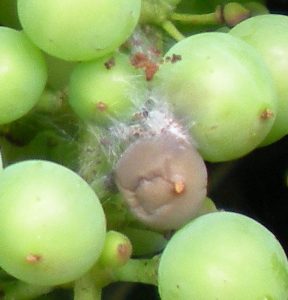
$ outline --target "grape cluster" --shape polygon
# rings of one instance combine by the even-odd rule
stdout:
[[[219,211],[209,196],[209,164],[227,162],[241,158],[258,148],[275,143],[288,134],[288,86],[286,80],[288,69],[288,16],[268,13],[263,1],[249,2],[168,0],[62,0],[5,0],[0,5],[0,284],[0,294],[6,299],[34,299],[54,290],[74,288],[74,300],[101,299],[101,289],[115,281],[134,281],[157,285],[161,300],[180,299],[288,300],[288,260],[282,246],[269,230],[251,218],[238,213]],[[200,15],[183,14],[192,3]],[[197,33],[189,27],[191,23],[199,29]]]

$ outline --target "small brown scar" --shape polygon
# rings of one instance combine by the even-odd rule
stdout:
[[[178,61],[182,60],[182,56],[181,55],[173,54],[171,58],[171,63],[174,63]]]
[[[99,101],[101,102],[97,102],[96,107],[100,112],[102,112],[106,111],[108,107],[107,104],[103,103],[105,102]]]
[[[179,195],[183,193],[185,189],[185,183],[181,180],[174,182],[173,185],[173,191],[177,194]]]
[[[136,68],[142,68],[145,72],[147,82],[148,81],[152,80],[154,76],[154,75],[158,70],[159,67],[157,63],[152,61],[148,56],[143,53],[139,52],[138,52],[134,54],[134,55],[131,59],[131,64]]]
[[[28,255],[27,255],[25,259],[29,264],[33,264],[37,263],[42,259],[41,255],[35,254],[30,254]]]
[[[274,115],[273,111],[269,110],[271,109],[266,109],[261,113],[260,117],[261,119],[266,120],[272,118]]]
[[[129,250],[126,244],[119,244],[117,248],[117,250],[120,256],[126,256],[126,255]]]
[[[126,260],[127,259],[131,256],[132,252],[132,248],[130,244],[119,244],[117,248],[117,250],[119,257]]]
[[[165,62],[169,63],[167,62],[176,63],[178,61],[182,60],[182,56],[181,55],[173,54],[171,55],[173,56],[166,56],[165,58]]]
[[[113,67],[115,66],[115,60],[113,56],[112,58],[111,58],[107,61],[104,63],[104,67],[105,66],[107,70],[109,70]]]

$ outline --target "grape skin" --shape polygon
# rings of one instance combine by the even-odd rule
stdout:
[[[247,154],[259,145],[271,129],[277,112],[277,96],[271,75],[264,62],[253,47],[239,39],[225,33],[214,32],[193,35],[179,42],[172,47],[165,56],[164,62],[154,77],[154,92],[172,105],[176,115],[186,120],[192,136],[198,145],[199,152],[208,161],[217,162],[235,159]]]
[[[198,218],[188,224],[177,232],[168,243],[161,257],[159,268],[159,291],[162,300],[177,300],[198,299],[213,300],[217,299],[226,300],[246,300],[265,299],[286,300],[288,292],[288,262],[283,249],[272,233],[256,221],[243,215],[229,212],[215,212]]]
[[[37,46],[49,54],[65,60],[77,61],[88,60],[105,55],[117,49],[132,33],[140,16],[141,0],[65,0],[60,1],[56,0],[18,0],[18,13],[21,25],[26,33]]]
[[[132,66],[127,55],[120,53],[106,56],[103,58],[79,64],[73,71],[70,79],[69,88],[69,102],[72,108],[84,121],[99,125],[110,125],[114,122],[124,122],[130,119],[144,100],[146,85],[146,81],[143,74]]]
[[[265,139],[261,144],[266,145],[270,144],[280,139],[288,133],[288,124],[287,120],[288,112],[288,87],[287,83],[288,63],[288,16],[280,15],[261,15],[250,18],[240,23],[231,30],[230,34],[240,38],[254,47],[259,53],[266,63],[273,77],[278,93],[278,113],[274,124],[271,130]]]
[[[18,119],[28,113],[37,102],[45,86],[47,78],[47,73],[45,61],[41,53],[27,38],[23,33],[7,27],[0,27],[0,84],[1,88],[0,93],[0,124],[6,124]]]
[[[202,158],[193,146],[189,143],[172,134],[164,133],[161,135],[150,138],[142,138],[130,145],[123,154],[117,163],[115,169],[115,180],[118,187],[122,193],[131,212],[142,222],[153,229],[162,230],[177,229],[197,215],[205,199],[207,183],[207,174],[206,167]]]
[[[104,244],[106,228],[104,212],[96,195],[86,182],[70,170],[60,165],[51,162],[38,160],[28,160],[11,165],[1,172],[0,189],[0,266],[11,275],[25,282],[38,285],[55,285],[69,282],[78,278],[88,271],[97,260]]]

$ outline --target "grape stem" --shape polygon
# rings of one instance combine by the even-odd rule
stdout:
[[[158,282],[158,269],[160,258],[160,254],[150,259],[130,259],[124,266],[114,270],[111,275],[114,282],[134,282],[153,285],[157,286]]]
[[[175,26],[172,21],[167,20],[161,24],[162,29],[166,31],[169,35],[177,41],[179,41],[185,38],[185,37]]]
[[[96,264],[92,269],[92,270],[79,279],[74,283],[74,300],[100,300],[102,288],[114,282],[123,282],[140,283],[153,285],[157,286],[157,279],[160,256],[156,256],[150,259],[130,259],[125,265],[121,267],[111,268],[103,268],[103,266]]]
[[[75,280],[74,287],[74,300],[101,300],[102,288],[97,286],[94,279],[92,272],[88,272],[82,277],[76,281]]]
[[[96,264],[91,271],[86,274],[81,278],[75,282],[74,287],[74,300],[101,300],[101,292],[104,287],[114,282],[129,282],[157,285],[157,278],[158,268],[160,256],[156,256],[151,259],[130,259],[124,266],[116,268],[104,268]]]
[[[191,14],[173,13],[170,17],[170,19],[174,21],[179,21],[183,23],[188,23],[194,25],[218,25],[223,23],[220,16],[221,16],[218,9],[216,9],[216,11],[212,13],[202,14]]]

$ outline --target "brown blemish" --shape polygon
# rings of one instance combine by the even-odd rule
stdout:
[[[182,56],[181,55],[173,54],[171,58],[171,63],[176,63],[177,61],[181,61],[182,60]]]
[[[275,115],[274,114],[270,109],[265,109],[261,114],[261,116],[260,114],[261,119],[266,120],[271,118]]]
[[[30,264],[34,264],[40,262],[42,258],[41,255],[35,254],[30,254],[28,255],[27,255],[25,259],[27,263],[28,262]]]
[[[140,68],[144,67],[146,63],[149,59],[148,58],[144,53],[138,52],[136,53],[135,53],[131,59],[131,61],[132,65],[136,67],[136,68]]]
[[[158,70],[158,68],[159,68],[157,64],[150,62],[152,63],[147,64],[145,69],[146,79],[148,81],[152,80],[154,75]]]
[[[116,184],[131,212],[143,223],[156,229],[167,230],[178,228],[197,213],[206,194],[207,175],[205,165],[202,158],[193,146],[181,138],[169,133],[163,133],[155,136],[141,137],[127,148],[117,163],[115,170],[115,180]],[[181,203],[177,200],[181,199]]]
[[[125,260],[129,259],[132,253],[132,248],[130,243],[125,243],[127,244],[119,244],[117,248],[117,252],[120,258],[124,260]]]
[[[131,59],[131,64],[135,67],[144,69],[146,77],[147,82],[148,81],[152,80],[152,79],[154,75],[157,71],[159,67],[158,66],[157,64],[150,59],[149,60],[148,56],[143,53],[139,52],[136,52]]]
[[[105,66],[107,70],[109,70],[113,67],[115,66],[115,60],[113,56],[112,58],[111,58],[107,61],[104,63],[104,67]]]
[[[106,111],[108,107],[107,104],[103,103],[105,102],[99,101],[101,102],[97,102],[96,107],[100,112],[102,112]]]
[[[182,60],[182,56],[181,55],[173,54],[171,55],[173,56],[166,56],[165,58],[165,62],[169,63],[167,62],[176,63],[178,61]]]

